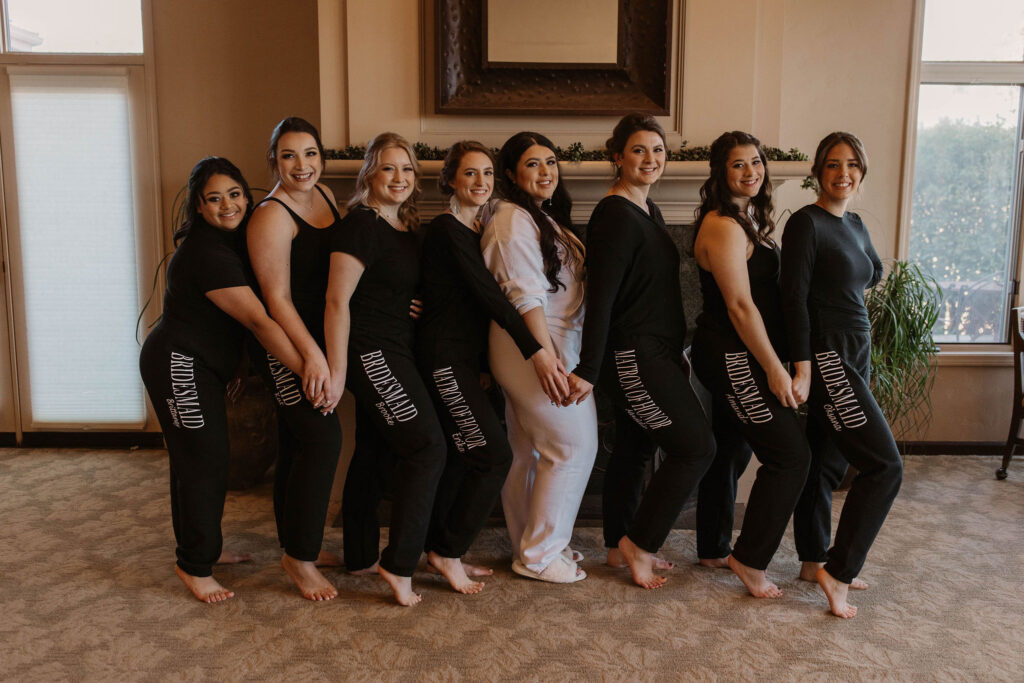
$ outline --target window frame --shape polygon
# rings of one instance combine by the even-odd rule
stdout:
[[[912,213],[919,99],[921,85],[1007,85],[1021,88],[1021,102],[1018,114],[1020,135],[1024,139],[1024,57],[1020,62],[975,61],[971,62],[939,61],[923,61],[921,56],[923,43],[925,0],[915,0],[910,66],[908,77],[908,94],[905,115],[905,140],[899,216],[899,237],[897,245],[897,258],[909,259],[911,234],[910,221]],[[1008,326],[1004,341],[967,343],[959,342],[940,342],[937,365],[1007,365],[1013,365]],[[1012,221],[1016,234],[1011,244],[1013,251],[1009,259],[1010,295],[1007,301],[1008,309],[1021,304],[1020,285],[1024,268],[1024,140],[1018,139],[1017,170]]]
[[[9,383],[13,415],[0,415],[0,425],[13,421],[16,443],[21,444],[24,432],[93,431],[159,432],[160,427],[149,401],[145,399],[145,417],[142,423],[37,423],[31,419],[31,406],[27,376],[28,356],[19,353],[26,341],[23,316],[18,313],[23,304],[23,291],[15,292],[12,271],[20,271],[21,264],[12,263],[11,257],[16,251],[17,200],[12,138],[13,130],[9,72],[79,75],[125,73],[129,80],[129,122],[133,161],[132,175],[135,198],[136,245],[139,302],[146,301],[157,267],[164,255],[161,228],[161,206],[152,14],[152,0],[141,0],[143,52],[139,53],[64,53],[8,52],[7,3],[3,0],[0,4],[0,126],[3,184],[0,194],[0,248],[4,266],[4,291],[0,295],[4,300],[0,310],[5,314],[6,340],[0,340],[0,352],[6,351],[9,367],[0,372],[0,382]],[[144,330],[159,317],[162,307],[158,303],[147,310],[140,326]],[[160,273],[156,286],[162,291],[165,281]]]

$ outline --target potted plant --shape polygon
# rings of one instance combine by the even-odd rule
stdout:
[[[934,278],[922,272],[916,264],[906,261],[892,261],[886,277],[867,293],[865,301],[871,326],[871,390],[888,421],[897,439],[928,423],[932,416],[930,395],[935,373],[934,358],[938,350],[932,334],[939,315],[942,297],[940,288]]]

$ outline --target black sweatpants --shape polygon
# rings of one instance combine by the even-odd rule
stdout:
[[[612,451],[607,462],[603,484],[602,505],[604,541],[606,548],[616,548],[632,522],[643,496],[648,466],[657,451],[657,447],[644,430],[620,406],[614,409],[615,417],[615,437]]]
[[[327,510],[343,436],[337,414],[323,415],[304,397],[300,378],[270,354],[265,352],[258,357],[260,370],[272,390],[277,407],[280,434],[278,463],[275,468],[274,505],[279,540],[287,555],[301,561],[316,561],[322,547]]]
[[[804,561],[826,561],[825,569],[836,579],[848,584],[857,576],[898,492],[902,478],[902,461],[888,424],[869,389],[870,355],[870,333],[866,331],[849,331],[824,335],[812,341],[812,383],[808,402],[810,410],[808,433],[812,454],[810,471],[794,515],[794,531],[800,559]],[[845,473],[847,461],[858,470],[842,510],[833,545],[823,557],[820,551],[828,545],[833,490]]]
[[[747,467],[753,452],[742,431],[736,428],[731,409],[725,401],[713,401],[711,408],[711,424],[717,447],[714,461],[699,484],[696,511],[696,534],[698,559],[713,559],[724,558],[731,554],[735,507],[739,479]]]
[[[504,429],[485,390],[480,385],[479,363],[464,360],[435,358],[430,362],[421,358],[420,367],[447,441],[447,458],[437,491],[426,547],[443,557],[454,558],[464,555],[483,527],[495,507],[512,461],[512,452]]]
[[[732,431],[741,433],[761,463],[752,488],[742,530],[731,553],[740,563],[761,570],[766,569],[780,542],[806,479],[810,457],[810,451],[796,412],[782,405],[770,390],[765,372],[740,341],[706,328],[699,328],[694,340],[692,360],[698,376],[714,397],[713,413],[728,416]],[[729,487],[735,500],[735,483]],[[724,458],[732,458],[734,454],[724,454]]]
[[[399,576],[411,576],[418,563],[425,544],[437,487],[446,459],[445,441],[434,407],[411,354],[371,347],[350,341],[347,385],[369,416],[378,433],[393,452],[395,459],[393,492],[389,544],[381,553],[380,564],[386,570]],[[359,499],[349,502],[359,505]]]
[[[145,341],[140,356],[141,375],[162,428],[169,455],[171,514],[176,544],[177,565],[188,574],[199,577],[208,577],[222,550],[221,522],[227,487],[229,456],[229,446],[224,382],[198,359],[169,341],[158,327]]]
[[[355,408],[355,422],[356,430],[353,454],[346,474],[342,502],[343,544],[345,567],[350,572],[368,568],[378,561],[380,549],[379,519],[376,511],[382,498],[392,499],[393,478],[395,459],[390,447],[379,434],[366,408],[357,401]]]
[[[682,362],[681,349],[674,349],[657,338],[641,337],[612,348],[607,367],[614,371],[603,373],[602,390],[634,420],[665,453],[665,459],[652,477],[627,534],[636,545],[648,552],[657,552],[667,537],[683,506],[697,487],[714,456],[715,445],[710,426],[691,386]]]

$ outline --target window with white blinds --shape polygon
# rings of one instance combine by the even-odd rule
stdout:
[[[138,282],[129,87],[127,75],[10,74],[17,218],[8,225],[13,231],[13,302],[24,323],[18,356],[27,360],[30,423],[35,427],[73,423],[128,425],[145,423],[146,407],[139,371],[135,324],[139,309]]]

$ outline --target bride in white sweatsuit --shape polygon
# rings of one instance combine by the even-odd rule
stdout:
[[[524,576],[557,583],[572,583],[587,576],[575,563],[583,557],[568,548],[575,520],[598,448],[596,408],[593,400],[561,408],[561,400],[568,396],[568,384],[542,385],[532,363],[523,357],[508,333],[492,322],[489,340],[490,367],[505,396],[508,434],[514,460],[502,491],[502,502],[515,556],[513,570]],[[583,318],[583,246],[568,227],[571,204],[567,191],[558,185],[558,166],[551,141],[537,133],[519,133],[505,142],[498,159],[498,182],[505,200],[498,203],[484,227],[481,244],[484,260],[507,297],[523,317],[535,338],[567,367],[574,367],[579,359]]]

